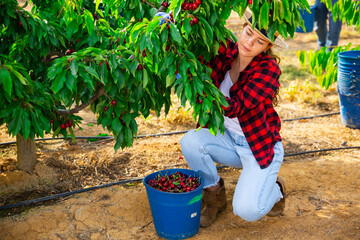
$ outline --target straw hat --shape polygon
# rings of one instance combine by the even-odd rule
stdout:
[[[272,41],[268,38],[267,33],[268,32],[264,29],[259,30],[257,24],[254,29],[255,31],[270,42],[274,45],[281,48],[288,49],[288,46],[284,40],[280,35],[278,31],[275,32],[275,37],[274,41]],[[243,15],[246,22],[251,26],[252,26],[252,11],[248,8],[247,8],[244,13],[244,15]]]

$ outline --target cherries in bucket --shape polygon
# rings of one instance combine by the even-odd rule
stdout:
[[[151,187],[160,191],[174,193],[180,193],[193,191],[198,188],[201,184],[199,178],[194,176],[189,175],[189,176],[179,171],[178,171],[173,174],[168,175],[167,172],[164,176],[161,172],[155,177],[157,178],[148,180],[147,184]]]

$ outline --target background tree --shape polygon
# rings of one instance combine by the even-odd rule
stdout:
[[[18,162],[21,169],[31,171],[36,161],[34,138],[46,134],[70,136],[75,140],[73,129],[81,123],[81,118],[75,114],[89,105],[96,116],[98,124],[113,134],[115,141],[115,150],[132,145],[137,129],[136,117],[142,115],[146,117],[154,110],[159,116],[162,108],[167,114],[171,105],[171,93],[176,93],[183,107],[188,102],[193,109],[193,118],[202,126],[207,126],[213,134],[224,131],[222,105],[226,106],[227,102],[220,92],[211,82],[210,76],[211,70],[203,64],[214,56],[225,38],[236,38],[225,26],[232,10],[237,12],[241,18],[247,6],[254,12],[254,20],[260,27],[267,28],[270,34],[277,31],[284,37],[293,37],[296,28],[303,24],[298,8],[309,10],[309,6],[306,0],[233,0],[229,1],[215,0],[174,0],[170,2],[159,0],[103,0],[101,9],[100,1],[86,0],[33,0],[31,13],[27,12],[14,0],[0,0],[0,125],[6,124],[9,134],[17,137],[18,147]],[[155,14],[161,11],[170,13],[170,18],[165,20]]]

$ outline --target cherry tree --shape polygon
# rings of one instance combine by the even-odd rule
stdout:
[[[193,117],[202,127],[207,126],[213,134],[224,131],[222,106],[226,106],[227,102],[219,90],[213,85],[210,77],[211,71],[204,63],[216,55],[220,46],[228,38],[236,39],[233,33],[226,28],[226,22],[232,11],[238,12],[240,18],[248,6],[254,14],[253,21],[263,28],[267,28],[270,35],[277,30],[283,38],[293,37],[296,28],[304,25],[298,9],[310,10],[306,0],[174,0],[105,0],[101,1],[85,0],[31,0],[33,6],[30,13],[15,0],[0,0],[0,125],[5,124],[10,135],[17,138],[19,168],[30,172],[36,162],[34,138],[48,134],[70,136],[75,140],[74,128],[80,125],[82,119],[76,113],[89,106],[96,116],[98,124],[113,134],[115,142],[114,150],[132,145],[137,133],[137,125],[136,118],[141,115],[147,117],[153,110],[158,116],[163,108],[167,114],[171,105],[171,95],[176,94],[184,107],[187,102],[193,110]],[[169,14],[167,18],[158,14],[160,12]]]

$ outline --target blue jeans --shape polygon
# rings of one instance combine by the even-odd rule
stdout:
[[[220,179],[214,162],[224,165],[239,168],[243,168],[235,189],[232,205],[234,214],[239,216],[246,221],[254,221],[258,220],[264,216],[271,210],[275,203],[283,197],[280,188],[276,182],[278,173],[283,160],[284,152],[282,142],[277,142],[274,149],[275,153],[272,163],[266,169],[261,169],[249,147],[245,137],[226,131],[223,136],[220,132],[215,136],[213,135],[205,128],[197,131],[193,130],[186,133],[180,142],[183,155],[191,169],[199,171],[205,179],[204,188],[215,186]]]
[[[319,49],[327,45],[328,49],[326,50],[330,51],[336,46],[338,45],[342,24],[338,17],[336,21],[334,21],[332,13],[328,10],[325,4],[320,1],[322,0],[315,0],[315,17],[314,21],[315,31],[318,37],[318,43]],[[327,17],[329,20],[329,29],[327,26]],[[332,0],[333,5],[339,0]]]

